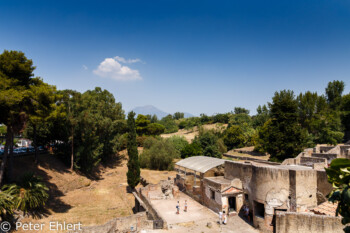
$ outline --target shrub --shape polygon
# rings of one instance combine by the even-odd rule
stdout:
[[[188,157],[202,155],[202,150],[201,146],[197,143],[193,143],[186,145],[181,151],[181,158],[186,158]]]
[[[139,161],[140,159],[140,164],[142,168],[147,168],[155,170],[172,170],[174,166],[173,161],[175,159],[180,157],[180,155],[177,151],[174,146],[170,141],[162,139],[157,139],[159,140],[153,140],[151,145],[146,149],[145,148],[143,152],[140,156]]]
[[[152,123],[148,125],[146,129],[146,134],[149,135],[155,136],[164,133],[165,129],[165,126],[162,125],[157,123]]]
[[[20,180],[18,184],[11,184],[3,186],[3,192],[9,195],[13,198],[14,209],[18,209],[27,212],[34,209],[44,206],[49,196],[47,192],[49,190],[43,182],[42,184],[41,178],[36,176],[31,173],[26,173]]]
[[[181,154],[181,152],[185,146],[187,146],[189,144],[185,138],[186,137],[180,136],[175,136],[177,135],[173,136],[167,139],[168,141],[172,143],[178,153]]]
[[[230,150],[234,148],[239,148],[244,146],[245,138],[243,132],[239,126],[235,125],[234,125],[227,129],[224,135],[223,140],[228,149]]]

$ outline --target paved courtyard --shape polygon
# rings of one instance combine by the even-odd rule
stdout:
[[[168,225],[168,230],[159,230],[145,231],[148,232],[216,232],[233,232],[252,233],[259,232],[239,217],[237,216],[232,216],[228,218],[228,225],[219,225],[218,222],[218,214],[217,214],[206,207],[200,204],[185,194],[180,192],[179,198],[168,200],[150,200],[153,206],[167,223]],[[176,207],[177,201],[180,201],[180,208],[181,206],[180,214],[176,215]],[[184,213],[184,206],[185,200],[187,200],[188,206],[188,211]],[[207,227],[207,223],[211,223],[211,227]]]

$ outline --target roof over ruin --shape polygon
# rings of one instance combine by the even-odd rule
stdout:
[[[193,170],[197,172],[204,173],[211,169],[224,164],[226,160],[211,157],[203,156],[194,156],[179,161],[175,164],[182,167],[183,167],[187,169]]]

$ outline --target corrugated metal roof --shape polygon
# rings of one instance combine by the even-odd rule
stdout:
[[[192,170],[202,173],[204,173],[209,170],[213,168],[224,164],[226,160],[211,157],[203,156],[192,156],[194,157],[190,157],[177,162],[176,165]]]

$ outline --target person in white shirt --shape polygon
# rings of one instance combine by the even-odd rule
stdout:
[[[223,214],[221,210],[220,209],[219,216],[219,223],[221,226],[222,222],[222,218]]]
[[[227,223],[227,215],[224,210],[223,215],[223,220],[224,218],[223,223],[225,226]]]

